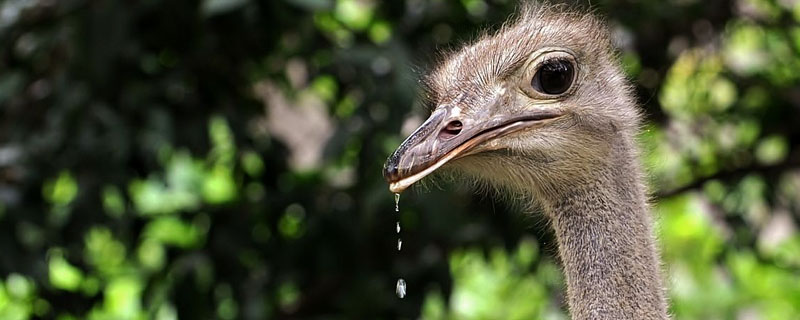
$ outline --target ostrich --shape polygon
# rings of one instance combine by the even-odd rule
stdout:
[[[566,276],[569,310],[573,319],[668,319],[667,304],[660,274],[660,260],[653,236],[642,172],[638,164],[635,138],[641,119],[632,91],[619,66],[604,23],[590,14],[572,11],[560,6],[526,5],[520,10],[519,17],[492,35],[486,35],[446,57],[425,79],[429,104],[433,106],[429,118],[397,148],[385,163],[384,174],[392,192],[398,193],[442,166],[465,181],[489,188],[543,212],[555,231],[560,259]]]

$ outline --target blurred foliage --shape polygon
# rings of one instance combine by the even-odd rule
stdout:
[[[556,249],[546,223],[454,185],[403,195],[399,217],[380,173],[384,159],[425,115],[416,101],[418,74],[434,63],[437,53],[472,39],[481,30],[497,28],[516,7],[512,0],[419,0],[231,0],[169,1],[7,0],[0,3],[0,267],[0,318],[115,319],[276,319],[291,318],[566,319],[563,279],[555,257]],[[593,0],[594,10],[608,17],[626,71],[635,84],[649,120],[641,135],[644,163],[648,166],[673,315],[678,319],[791,319],[800,316],[800,125],[800,0],[689,0],[647,1]],[[393,295],[398,276],[408,281],[408,294],[404,300]],[[401,219],[403,251],[395,251],[395,218]]]

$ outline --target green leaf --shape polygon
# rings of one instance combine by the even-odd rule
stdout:
[[[70,264],[63,256],[59,250],[56,250],[51,253],[48,263],[49,268],[49,279],[52,286],[56,288],[68,291],[75,291],[79,289],[84,277],[83,272],[78,268]]]

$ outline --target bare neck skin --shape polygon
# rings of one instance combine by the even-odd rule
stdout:
[[[668,319],[666,299],[662,284],[659,257],[652,234],[651,221],[631,141],[615,147],[611,156],[615,165],[595,171],[592,183],[573,186],[545,208],[546,214],[551,217],[559,245],[559,254],[564,266],[567,283],[570,312],[573,319]]]

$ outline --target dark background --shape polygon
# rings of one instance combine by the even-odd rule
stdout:
[[[398,318],[463,319],[566,319],[563,283],[549,229],[540,216],[523,214],[507,204],[447,182],[412,189],[401,196],[399,216],[380,172],[385,158],[425,116],[417,100],[419,76],[444,52],[501,26],[517,5],[514,1],[240,0],[169,1],[5,0],[0,5],[0,319],[54,318],[65,319],[389,319]],[[713,1],[686,0],[644,1],[591,1],[591,10],[608,18],[626,72],[635,84],[648,121],[640,140],[653,194],[653,207],[670,290],[672,312],[677,319],[788,319],[800,315],[800,242],[796,229],[800,210],[800,2],[763,0]],[[403,300],[394,295],[396,278],[406,279],[409,293]],[[395,221],[400,217],[403,251],[396,251]]]

